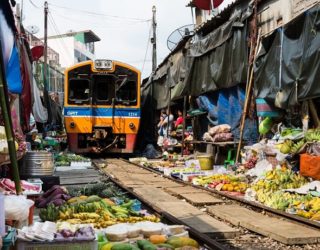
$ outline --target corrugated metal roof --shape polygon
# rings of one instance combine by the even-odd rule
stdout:
[[[202,23],[202,24],[195,28],[195,32],[197,33],[201,33],[204,35],[209,33],[213,30],[225,23],[230,17],[233,11],[234,7],[243,3],[248,2],[248,3],[251,1],[247,0],[235,0],[235,1],[227,6],[219,12],[217,16],[215,16],[208,20]]]
[[[205,35],[209,33],[226,22],[230,17],[235,6],[242,3],[247,2],[249,3],[250,0],[235,0],[234,2],[230,4],[222,10],[220,11],[218,15],[213,17],[202,24],[195,29],[196,34],[197,33],[201,33],[203,35]],[[172,55],[182,48],[192,36],[185,36],[179,43],[174,50],[170,52],[166,58],[158,65],[157,70],[163,65],[165,64],[170,57]],[[192,0],[187,5],[187,7],[195,7]]]

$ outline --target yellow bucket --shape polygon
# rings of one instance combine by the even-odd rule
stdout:
[[[213,168],[213,156],[211,155],[199,155],[198,157],[197,155],[197,159],[199,160],[201,170],[212,170]]]

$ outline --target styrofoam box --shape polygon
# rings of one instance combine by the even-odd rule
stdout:
[[[91,161],[88,161],[84,162],[71,162],[70,166],[73,167],[91,167]]]

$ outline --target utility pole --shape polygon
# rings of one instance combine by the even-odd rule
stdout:
[[[48,30],[47,23],[48,9],[48,5],[47,0],[44,5],[44,69],[43,67],[44,75],[43,77],[44,81],[44,89],[45,91],[49,90],[47,88],[47,28]]]
[[[150,89],[151,87],[151,107],[152,111],[151,115],[152,127],[151,134],[152,132],[152,137],[156,137],[155,126],[154,127],[155,120],[154,113],[155,109],[154,90],[153,73],[154,75],[157,67],[157,61],[156,34],[156,25],[157,27],[156,18],[156,6],[153,6],[152,9],[153,16],[152,18],[152,22],[153,36],[151,39],[151,43],[153,44],[152,59],[152,69],[151,84]]]
[[[48,119],[47,123],[50,124],[51,122],[51,113],[49,96],[48,91],[48,78],[47,80],[48,72],[48,64],[47,45],[47,39],[48,33],[47,35],[48,29],[48,25],[47,21],[48,17],[48,3],[49,2],[45,1],[44,6],[44,60],[43,71],[44,91],[44,101],[47,109],[48,115]]]
[[[153,36],[151,40],[151,41],[153,45],[152,62],[152,70],[154,73],[157,67],[157,54],[156,37],[156,25],[157,27],[156,18],[156,6],[153,6],[152,8],[153,16],[152,20]]]

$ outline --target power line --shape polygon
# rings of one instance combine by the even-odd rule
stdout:
[[[152,25],[150,25],[149,34],[147,43],[147,47],[145,53],[144,59],[141,71],[141,75],[143,73],[145,65],[146,59],[150,44],[151,35],[152,29]]]
[[[68,16],[63,15],[57,11],[55,10],[53,10],[54,14],[62,18],[73,22],[79,24],[79,22],[81,23],[95,25],[96,27],[100,27],[104,29],[106,29],[111,28],[100,22],[101,23],[93,22],[89,22],[85,20],[81,19],[83,20],[72,18],[71,18]],[[142,22],[136,22],[132,23],[128,23],[124,25],[126,26],[120,24],[117,26],[112,25],[113,28],[127,28],[127,26],[131,25],[135,25],[143,23]],[[52,9],[51,12],[52,14]]]
[[[35,8],[40,9],[42,7],[40,7],[35,4],[34,4],[32,0],[29,0],[30,4],[34,6]]]
[[[50,11],[49,14],[49,20],[52,25],[53,30],[55,31],[58,36],[61,36],[61,33],[59,31],[58,26],[57,26],[51,13]],[[65,44],[63,39],[58,39],[59,42],[61,47],[64,51],[65,52],[68,54],[68,50],[66,44]]]
[[[124,20],[125,19],[138,22],[147,22],[151,20],[149,19],[144,19],[128,17],[118,16],[113,15],[109,15],[101,13],[94,12],[78,9],[67,7],[53,4],[49,4],[54,7],[59,8],[75,11],[76,11],[84,13],[91,15],[102,16],[108,18],[120,19]]]

